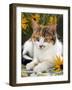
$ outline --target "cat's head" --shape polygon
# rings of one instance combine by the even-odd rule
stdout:
[[[32,20],[32,24],[33,32],[32,37],[32,41],[36,46],[38,48],[42,49],[48,47],[49,47],[55,44],[56,40],[56,24],[49,24],[51,25],[43,26],[39,25],[36,21]]]

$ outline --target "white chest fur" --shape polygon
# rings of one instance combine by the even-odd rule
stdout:
[[[40,61],[44,61],[46,60],[50,61],[48,60],[52,61],[56,55],[57,51],[56,53],[56,47],[55,49],[56,46],[55,45],[51,47],[47,47],[43,49],[40,49],[35,47],[34,52],[35,57]]]

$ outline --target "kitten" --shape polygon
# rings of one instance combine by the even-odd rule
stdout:
[[[56,55],[62,55],[62,43],[58,40],[56,30],[56,26],[58,25],[54,24],[51,24],[47,26],[42,26],[37,23],[33,20],[32,19],[32,23],[33,33],[30,39],[25,42],[23,48],[23,57],[27,59],[32,59],[32,62],[31,62],[26,65],[26,69],[28,70],[32,70],[36,73],[37,73],[41,72],[46,71],[51,67],[54,65],[54,59]],[[28,57],[26,54],[27,52],[29,55]],[[29,57],[30,56],[32,57]]]

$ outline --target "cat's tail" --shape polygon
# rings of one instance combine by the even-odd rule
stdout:
[[[23,58],[28,60],[32,60],[32,58],[27,54],[27,50],[24,49],[22,54]]]
[[[29,47],[30,49],[29,44],[27,41],[23,46],[22,49],[22,57],[27,60],[32,60],[32,58],[29,54]]]
[[[26,55],[23,55],[22,60],[22,64],[25,65],[26,65],[32,61],[32,58]]]
[[[22,57],[22,64],[25,65],[31,62],[32,60],[32,59],[29,55],[25,54],[23,54]]]
[[[33,59],[29,56],[24,54],[23,57],[24,58],[28,60],[32,60]]]

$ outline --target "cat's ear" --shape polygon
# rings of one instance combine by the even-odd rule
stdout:
[[[56,32],[57,28],[57,24],[51,24],[47,26],[49,27],[51,31]]]
[[[32,19],[31,22],[32,20],[32,25],[33,31],[35,31],[40,30],[40,26],[36,21]]]

